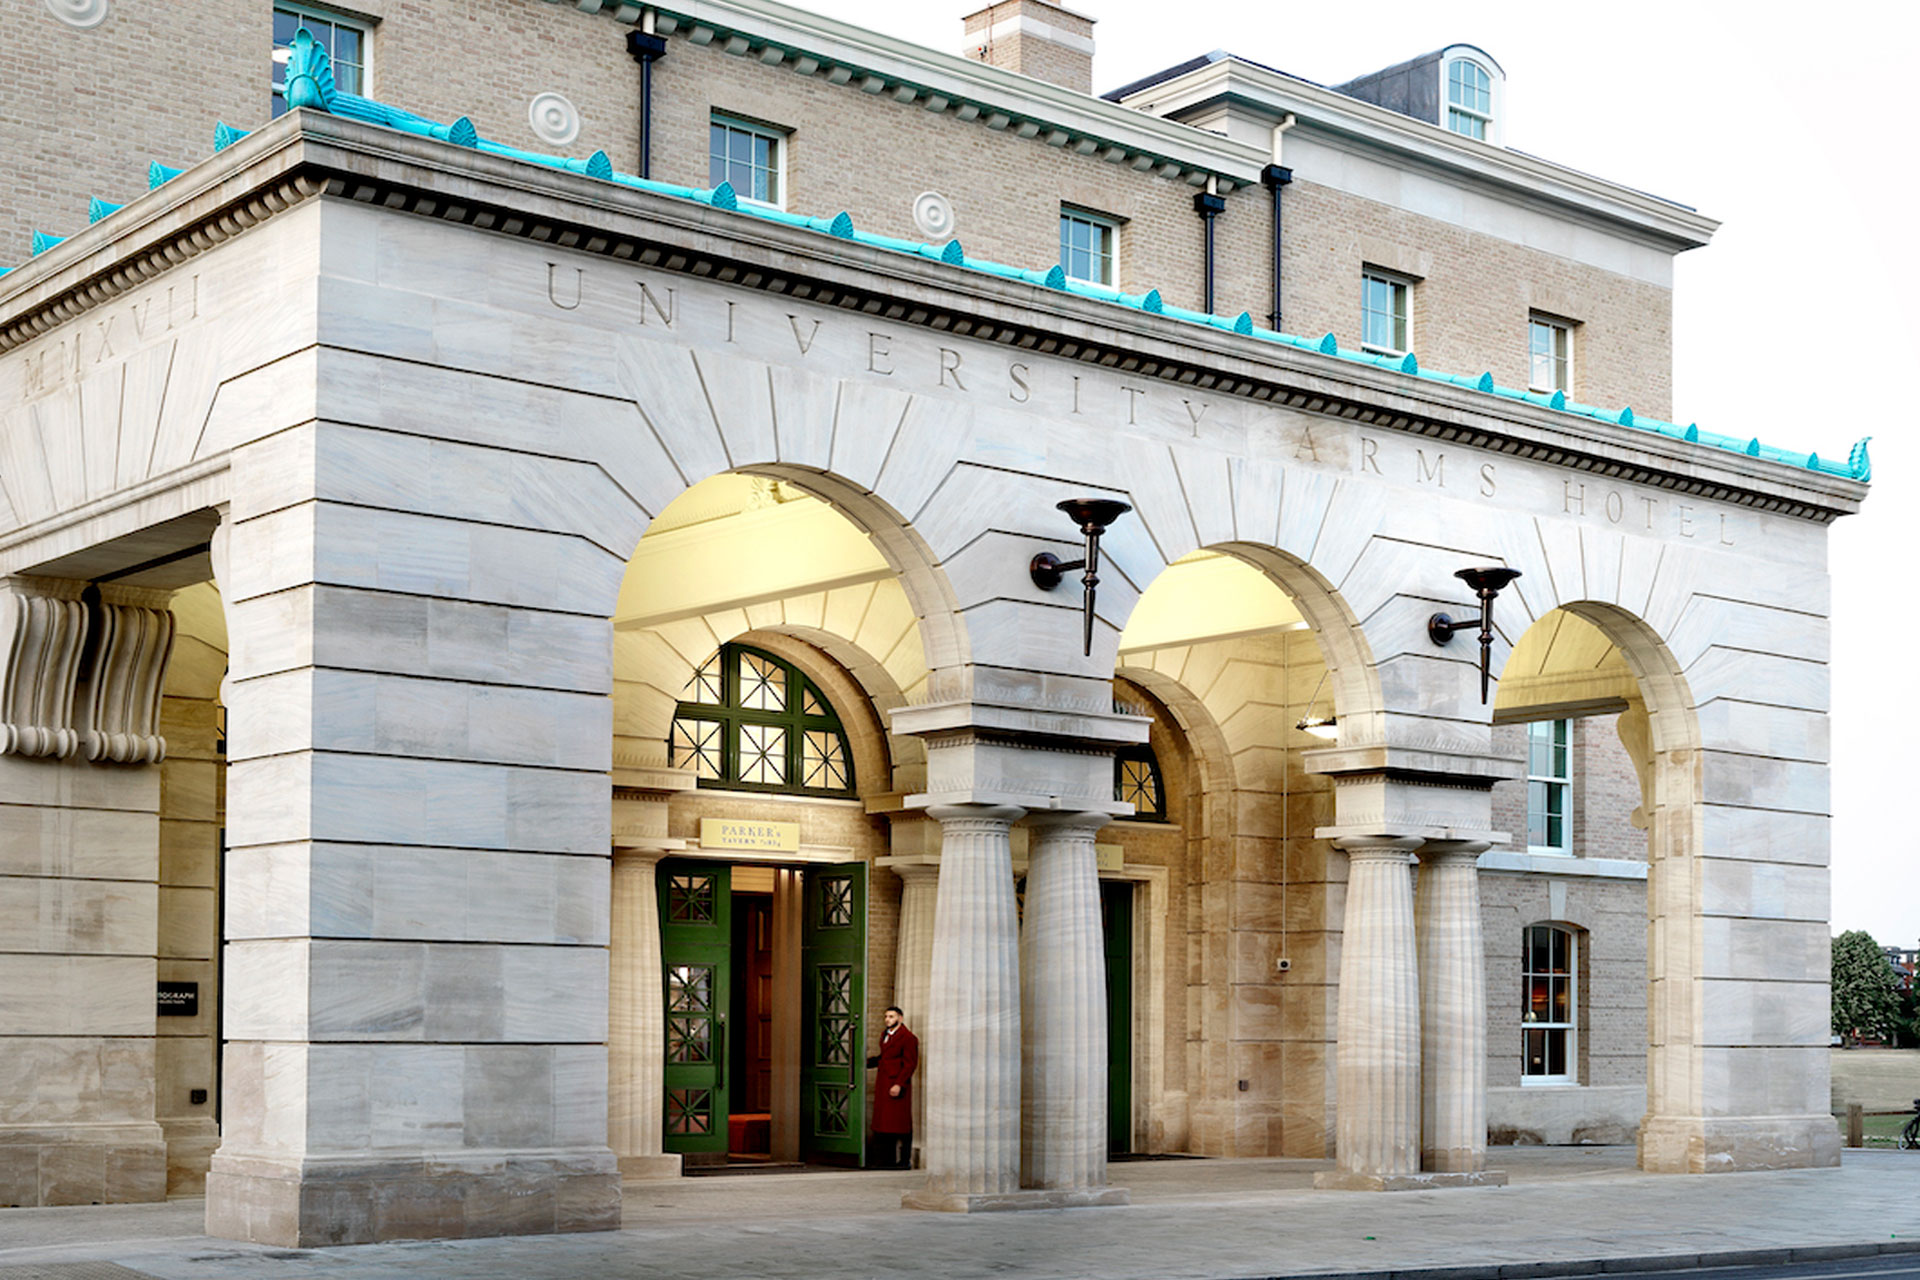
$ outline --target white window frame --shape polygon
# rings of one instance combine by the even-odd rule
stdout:
[[[1570,322],[1536,312],[1530,314],[1528,321],[1528,367],[1529,385],[1532,390],[1549,394],[1557,390],[1572,395],[1574,370],[1574,325]],[[1548,334],[1549,350],[1545,355],[1549,373],[1544,380],[1540,375],[1541,353],[1536,350],[1536,340],[1543,331]],[[1551,350],[1557,341],[1558,351]]]
[[[714,155],[712,145],[712,131],[720,128],[731,134],[767,141],[770,145],[770,163],[766,168],[772,183],[772,199],[764,200],[755,197],[751,190],[741,190],[736,184],[735,193],[740,201],[768,208],[785,210],[788,185],[788,159],[791,131],[774,126],[760,123],[716,110],[710,114],[709,142],[709,179],[712,186],[720,181],[713,176]],[[749,169],[758,171],[761,167],[748,162]]]
[[[275,17],[286,14],[294,17],[326,47],[333,66],[336,83],[342,91],[362,97],[372,97],[374,21],[353,15],[292,0],[276,0],[271,9]],[[275,118],[285,113],[284,72],[287,45],[276,40],[273,46],[270,80],[270,115]],[[344,61],[336,54],[335,28],[346,28],[359,35],[361,55],[358,62]],[[353,70],[354,75],[343,75],[343,70]]]
[[[1468,56],[1455,56],[1444,60],[1442,75],[1443,100],[1446,113],[1444,124],[1453,133],[1480,141],[1492,141],[1494,137],[1496,78],[1492,70],[1476,59]],[[1471,68],[1483,78],[1487,105],[1483,108],[1458,102],[1455,97],[1455,68]],[[1477,124],[1478,132],[1459,127],[1456,121],[1465,121]],[[1474,85],[1475,91],[1482,86]]]
[[[1060,264],[1069,279],[1105,288],[1117,288],[1120,226],[1118,220],[1079,208],[1063,205],[1060,210],[1061,236]],[[1092,275],[1077,273],[1072,262],[1068,237],[1070,227],[1084,227],[1097,235],[1104,249],[1090,241],[1086,254],[1096,267],[1104,267],[1104,271]]]
[[[1362,350],[1378,354],[1401,356],[1413,351],[1414,337],[1412,302],[1415,281],[1402,275],[1370,266],[1362,266],[1361,324]],[[1370,285],[1383,285],[1389,290],[1390,308],[1387,313],[1390,329],[1396,319],[1401,330],[1398,335],[1403,345],[1380,344],[1369,340],[1369,316],[1376,313],[1369,305]],[[1391,308],[1393,298],[1400,302],[1397,311]]]
[[[1572,853],[1573,807],[1572,802],[1573,768],[1572,721],[1567,719],[1528,722],[1527,781],[1527,810],[1529,851],[1533,853],[1567,855]],[[1550,807],[1535,807],[1536,787],[1544,787],[1548,796],[1557,788],[1562,794],[1561,825],[1561,844],[1537,843],[1533,838],[1536,811],[1540,814],[1543,829],[1547,827],[1551,813]],[[1566,772],[1560,775],[1535,771],[1536,732],[1544,727],[1548,736],[1549,763],[1555,732],[1563,732]]]
[[[1523,1086],[1544,1086],[1578,1084],[1579,1018],[1580,999],[1579,966],[1581,938],[1578,930],[1542,921],[1522,928],[1521,1058]],[[1533,934],[1538,929],[1566,939],[1566,971],[1553,970],[1550,953],[1547,970],[1533,969]],[[1541,1018],[1531,1003],[1535,980],[1548,982],[1547,1013],[1552,1015],[1551,984],[1556,978],[1566,984],[1566,1019]],[[1564,1073],[1531,1072],[1532,1040],[1539,1035],[1546,1061],[1545,1047],[1555,1035],[1563,1037]]]

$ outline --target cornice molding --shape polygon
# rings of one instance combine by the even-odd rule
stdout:
[[[0,353],[22,344],[292,206],[317,197],[352,201],[871,316],[1383,429],[1444,440],[1564,468],[1822,523],[1857,510],[1868,489],[1862,482],[1723,451],[1304,351],[1014,280],[964,270],[714,208],[313,112],[295,112],[242,139],[122,212],[64,241],[0,279]]]

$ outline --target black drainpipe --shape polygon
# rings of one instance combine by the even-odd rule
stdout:
[[[1194,196],[1194,208],[1202,218],[1204,233],[1204,309],[1206,314],[1213,315],[1215,307],[1215,220],[1225,207],[1224,197],[1212,192],[1202,192]]]
[[[627,52],[640,66],[639,146],[638,177],[650,179],[651,129],[651,68],[654,61],[665,54],[666,38],[636,28],[627,34]]]
[[[1271,189],[1273,206],[1273,251],[1272,308],[1269,328],[1274,331],[1281,330],[1283,277],[1282,268],[1282,189],[1294,179],[1291,169],[1277,164],[1270,164],[1262,169],[1261,181]]]

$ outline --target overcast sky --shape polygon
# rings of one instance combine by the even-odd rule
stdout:
[[[1724,224],[1709,247],[1681,256],[1677,273],[1674,420],[1729,435],[1842,458],[1860,435],[1872,435],[1875,484],[1863,514],[1838,522],[1833,535],[1833,928],[1865,928],[1884,944],[1920,942],[1920,838],[1896,824],[1893,798],[1913,787],[1901,734],[1920,721],[1920,663],[1891,657],[1884,647],[1920,617],[1912,555],[1920,548],[1920,446],[1913,437],[1917,329],[1905,254],[1916,243],[1910,82],[1920,42],[1920,5],[1884,3],[1824,6],[1634,1],[1572,7],[1485,1],[1461,12],[1441,4],[1372,0],[1366,6],[1252,3],[1248,0],[1070,0],[1095,19],[1097,92],[1218,47],[1327,85],[1457,41],[1481,45],[1507,71],[1507,145],[1695,207]],[[956,53],[966,0],[798,0],[807,8]]]

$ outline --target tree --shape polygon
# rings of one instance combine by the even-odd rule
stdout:
[[[1898,981],[1885,952],[1868,932],[1851,929],[1833,940],[1831,956],[1832,1031],[1852,1042],[1864,1037],[1888,1038],[1894,1030],[1899,1011]]]

